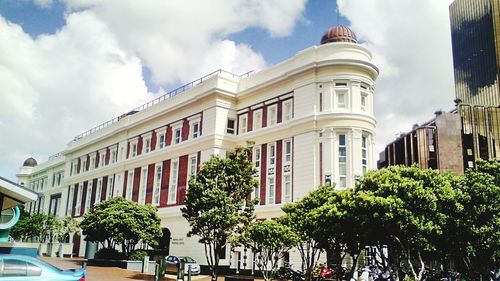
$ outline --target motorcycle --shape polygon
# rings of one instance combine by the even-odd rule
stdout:
[[[303,273],[301,271],[293,269],[293,268],[287,265],[283,267],[280,267],[277,273],[279,281],[280,280],[284,280],[301,281],[305,281],[305,277]]]
[[[334,273],[334,271],[324,264],[319,264],[316,268],[313,274],[314,279],[317,280],[329,280],[336,279],[336,277]]]

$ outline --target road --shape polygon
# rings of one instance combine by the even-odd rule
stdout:
[[[98,280],[113,281],[120,281],[143,280],[154,280],[154,274],[145,274],[138,272],[131,271],[115,267],[104,267],[88,266],[87,269],[86,281],[94,281]],[[83,261],[82,259],[67,259],[43,257],[37,257],[59,268],[63,269],[80,268]],[[194,276],[192,278],[193,281],[209,281],[211,277],[204,275]],[[176,279],[174,275],[167,275],[159,279],[162,281],[175,281]]]

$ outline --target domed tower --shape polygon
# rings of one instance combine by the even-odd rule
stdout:
[[[380,70],[372,63],[372,54],[367,48],[359,44],[356,35],[350,28],[340,25],[328,29],[321,38],[320,45],[315,47],[320,63],[327,65],[319,70],[316,79],[316,117],[319,122],[317,128],[317,138],[319,142],[319,156],[320,184],[335,183],[337,188],[353,188],[357,179],[363,176],[366,171],[376,168],[374,152],[376,122],[373,111],[374,97],[374,83]]]
[[[330,28],[322,37],[321,40],[321,44],[325,44],[335,42],[344,42],[357,43],[357,38],[355,34],[352,30],[347,27],[341,25]]]
[[[19,169],[19,173],[16,175],[18,180],[18,184],[23,186],[27,186],[30,177],[32,173],[34,168],[38,165],[37,161],[32,157],[29,157],[24,161],[22,166]]]

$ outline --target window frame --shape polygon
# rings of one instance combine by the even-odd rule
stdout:
[[[168,195],[167,204],[176,204],[177,202],[178,179],[179,169],[179,159],[172,159],[171,162],[170,176],[169,183]]]
[[[267,107],[267,127],[272,126],[277,124],[277,119],[278,121],[277,114],[278,116],[277,104],[272,104]],[[271,114],[272,111],[274,111],[274,114]]]

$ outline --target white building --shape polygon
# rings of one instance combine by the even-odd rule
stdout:
[[[169,244],[170,253],[191,256],[203,263],[206,258],[195,237],[186,238],[189,226],[180,211],[186,193],[188,177],[196,173],[200,165],[213,154],[220,155],[250,140],[255,142],[252,159],[259,172],[260,186],[252,196],[260,198],[260,204],[256,209],[257,218],[272,218],[280,216],[282,204],[297,201],[320,184],[331,182],[339,189],[353,187],[356,179],[368,170],[375,168],[374,147],[376,121],[373,114],[374,84],[379,69],[371,63],[372,53],[356,42],[356,37],[348,28],[340,26],[331,29],[323,36],[322,44],[302,50],[292,57],[261,72],[239,76],[223,71],[217,71],[75,137],[63,151],[41,164],[23,166],[18,175],[19,182],[45,195],[37,201],[27,205],[27,210],[79,218],[99,201],[116,196],[121,196],[138,202],[157,206],[163,228],[168,228],[165,244]],[[75,254],[84,255],[82,242],[79,248],[75,246]],[[229,264],[229,252],[220,264]]]

